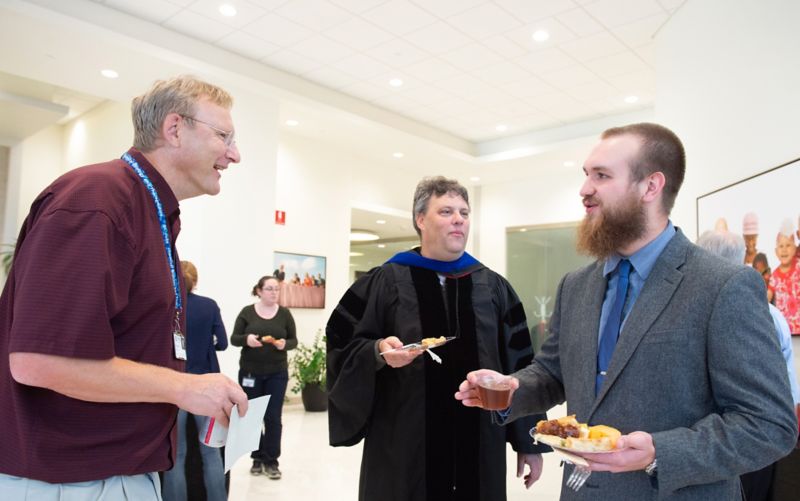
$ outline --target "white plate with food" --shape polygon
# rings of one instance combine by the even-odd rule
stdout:
[[[536,427],[530,430],[530,434],[538,443],[542,443],[564,452],[571,453],[602,453],[617,452],[616,443],[621,434],[617,429],[604,425],[590,426],[584,423],[578,423],[573,414],[555,420],[539,421]]]
[[[457,338],[455,337],[446,337],[442,336],[437,338],[424,338],[419,342],[407,344],[401,347],[381,352],[380,355],[385,355],[383,354],[399,351],[426,350],[439,347]]]

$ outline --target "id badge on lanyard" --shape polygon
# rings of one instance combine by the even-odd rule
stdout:
[[[171,241],[163,208],[157,193],[152,183],[147,175],[137,162],[127,151],[122,158],[136,173],[146,188],[154,203],[157,212],[161,234],[170,270],[175,298],[175,322],[172,335],[174,348],[174,355],[178,360],[187,360],[186,349],[186,339],[180,328],[180,313],[182,309],[182,303],[180,287],[177,273],[177,269],[173,255]]]

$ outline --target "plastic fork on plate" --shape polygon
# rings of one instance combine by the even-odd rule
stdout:
[[[581,489],[591,474],[591,470],[583,466],[577,465],[573,465],[574,467],[572,472],[568,478],[565,485],[574,491],[577,491]]]

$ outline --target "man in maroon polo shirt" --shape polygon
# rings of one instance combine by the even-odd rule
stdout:
[[[248,398],[235,382],[221,374],[183,374],[184,289],[174,244],[180,229],[179,200],[219,192],[221,171],[240,160],[229,110],[233,100],[224,90],[189,76],[158,82],[147,93],[133,100],[134,145],[121,159],[75,169],[53,181],[34,201],[19,236],[14,262],[0,300],[0,431],[0,499],[59,499],[59,491],[69,499],[161,499],[157,472],[171,469],[175,457],[175,420],[178,407],[195,414],[212,416],[226,425],[234,403],[244,415]]]

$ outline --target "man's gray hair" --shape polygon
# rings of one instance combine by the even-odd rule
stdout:
[[[231,108],[233,102],[231,96],[221,88],[188,75],[183,75],[168,80],[158,81],[144,94],[133,99],[131,107],[134,132],[134,139],[133,146],[140,151],[146,153],[156,149],[159,145],[161,137],[161,128],[168,113],[176,113],[184,117],[193,117],[195,106],[201,99],[205,99],[212,103],[227,109]]]
[[[430,200],[434,194],[439,197],[449,194],[460,196],[469,205],[467,189],[456,180],[452,179],[448,179],[441,176],[423,178],[417,185],[414,195],[412,221],[414,228],[419,236],[421,236],[421,231],[417,225],[416,220],[417,216],[427,212]]]
[[[743,264],[745,256],[746,249],[744,240],[742,236],[726,230],[714,230],[712,231],[707,231],[700,236],[696,243],[698,246],[722,258],[735,264]]]

